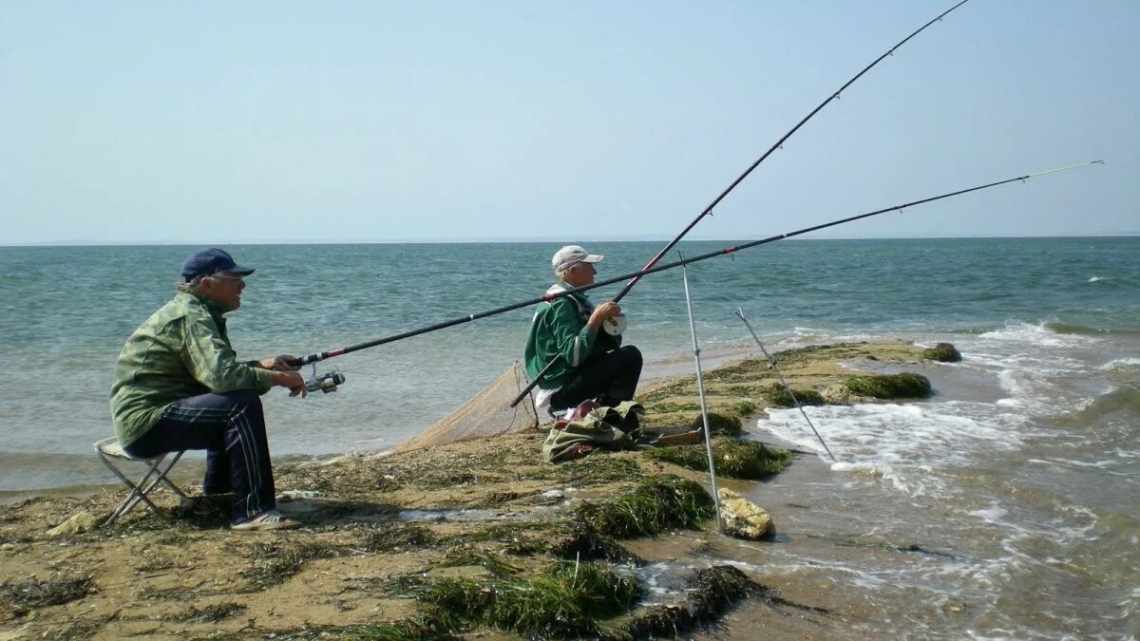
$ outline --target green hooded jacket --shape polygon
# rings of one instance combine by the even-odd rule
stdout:
[[[240,362],[230,344],[222,311],[214,303],[187,292],[180,292],[149,318],[129,337],[118,358],[111,393],[110,405],[117,437],[123,446],[128,446],[156,424],[167,407],[177,400],[211,392],[219,393],[245,389],[266,393],[272,386],[272,372],[256,366],[256,362]]]
[[[551,301],[539,304],[533,317],[525,348],[524,357],[527,375],[532,381],[551,360],[557,357],[558,361],[539,383],[540,388],[557,390],[570,381],[578,368],[596,353],[603,353],[621,346],[621,336],[614,337],[604,332],[593,332],[586,326],[594,307],[584,293],[574,293]],[[565,291],[567,287],[559,282],[547,290],[548,295]]]

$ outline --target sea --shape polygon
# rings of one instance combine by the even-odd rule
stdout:
[[[769,581],[799,603],[828,610],[795,609],[777,614],[746,606],[701,638],[751,639],[759,625],[776,625],[766,638],[905,639],[1135,639],[1140,636],[1140,237],[959,239],[787,240],[692,264],[687,269],[701,354],[743,353],[756,348],[735,311],[742,309],[770,351],[832,342],[901,339],[925,345],[950,341],[963,353],[962,363],[893,367],[872,363],[879,371],[917,371],[931,378],[936,394],[923,402],[817,407],[806,410],[835,456],[832,462],[797,410],[775,410],[748,429],[759,438],[774,439],[804,452],[784,474],[744,490],[774,513],[778,535],[766,544],[719,541],[700,563],[731,563]],[[195,247],[167,246],[0,247],[0,344],[7,366],[0,392],[0,496],[114,482],[93,455],[92,443],[112,433],[107,402],[115,359],[127,335],[173,294],[180,263]],[[240,262],[257,267],[228,326],[238,355],[251,359],[284,353],[299,355],[353,345],[536,298],[551,284],[550,258],[559,242],[443,244],[227,245]],[[298,399],[276,388],[265,400],[274,457],[317,457],[388,450],[448,414],[520,359],[532,309],[522,308],[327,360],[317,368],[343,372],[347,381],[337,392]],[[681,269],[649,275],[621,302],[629,322],[624,341],[640,346],[650,372],[689,367],[693,354]],[[638,270],[664,242],[581,242],[604,256],[598,279]],[[740,241],[683,242],[669,258],[701,256]],[[614,296],[620,284],[592,291],[594,301]]]

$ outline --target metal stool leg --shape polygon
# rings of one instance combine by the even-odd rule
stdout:
[[[127,497],[118,505],[101,525],[108,526],[135,507],[140,501],[145,503],[151,511],[164,518],[169,518],[147,496],[159,483],[163,483],[182,499],[188,498],[167,476],[182,456],[184,452],[176,452],[167,463],[168,453],[146,461],[149,465],[147,472],[136,482],[132,481],[116,467],[102,451],[97,450],[100,459],[108,469],[126,485],[130,490]]]

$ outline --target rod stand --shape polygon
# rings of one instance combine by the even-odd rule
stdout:
[[[684,291],[686,302],[692,343],[703,429],[712,493],[716,510],[718,529],[722,529],[723,525],[711,443],[710,430],[701,363],[699,343],[697,338],[692,304],[687,274],[687,266],[682,265]]]

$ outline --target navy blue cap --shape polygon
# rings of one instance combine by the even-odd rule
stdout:
[[[231,255],[222,249],[210,248],[195,253],[188,257],[183,264],[181,274],[186,283],[197,277],[210,275],[221,272],[225,272],[243,275],[253,274],[254,269],[236,264]]]

